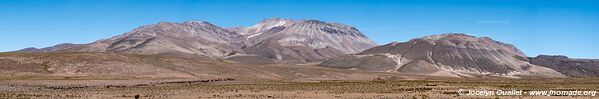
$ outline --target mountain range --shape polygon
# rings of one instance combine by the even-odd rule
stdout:
[[[27,48],[17,52],[112,52],[134,54],[159,55],[169,55],[191,57],[201,57],[217,59],[227,59],[242,62],[253,62],[244,59],[260,59],[261,61],[278,62],[307,62],[322,61],[326,59],[342,55],[356,53],[378,45],[354,27],[336,23],[328,23],[316,20],[294,20],[279,18],[274,18],[265,20],[251,27],[223,28],[207,22],[199,21],[189,21],[181,23],[162,22],[157,24],[143,26],[121,35],[87,44],[62,44],[51,47],[41,49]]]
[[[308,70],[321,70],[316,68],[324,67],[328,71],[369,71],[396,74],[412,74],[429,76],[478,78],[485,76],[514,78],[529,77],[555,78],[572,77],[599,77],[599,60],[585,59],[571,59],[564,56],[551,56],[543,55],[535,57],[528,57],[513,45],[500,42],[487,37],[477,37],[461,33],[451,33],[427,36],[410,40],[406,42],[395,42],[379,46],[356,28],[345,24],[325,22],[317,20],[295,20],[280,18],[273,18],[264,20],[249,27],[224,28],[204,21],[187,21],[182,23],[164,22],[142,26],[124,34],[86,44],[74,44],[66,43],[40,49],[34,48],[28,48],[12,52],[17,54],[0,54],[0,69],[10,74],[26,72],[68,75],[80,74],[93,75],[118,75],[127,74],[142,78],[145,73],[160,77],[174,76],[179,77],[206,77],[204,75],[222,75],[230,71],[250,72],[256,68],[267,70],[253,76],[267,77],[291,78],[283,75],[293,75],[261,67],[249,67],[245,65],[272,64],[316,65]],[[111,70],[105,68],[126,68],[141,68],[148,70],[143,72]],[[339,73],[321,78],[313,74],[302,74],[318,79],[334,78],[340,76]],[[291,73],[309,73],[304,69],[299,69],[295,69],[283,68]],[[215,63],[204,63],[190,62],[194,60],[210,61]],[[82,57],[82,59],[61,59],[70,56]],[[149,59],[135,55],[150,55],[146,57],[159,57]],[[121,60],[107,60],[111,57],[120,57]],[[184,61],[179,64],[167,60],[173,60]],[[25,69],[14,66],[37,68],[38,69]],[[220,68],[206,64],[219,64]],[[243,65],[240,70],[232,67]],[[102,57],[94,57],[85,55],[97,55]],[[277,72],[278,76],[267,72]],[[116,67],[110,64],[121,64]],[[216,70],[222,72],[210,72]],[[106,60],[102,62],[97,60]]]

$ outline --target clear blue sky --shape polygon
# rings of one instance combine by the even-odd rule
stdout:
[[[271,0],[236,1],[216,0],[211,1],[187,0],[86,0],[0,0],[0,51],[10,51],[28,47],[45,47],[61,43],[88,43],[101,39],[121,34],[143,25],[158,23],[162,21],[181,22],[188,20],[204,20],[225,27],[249,26],[267,18],[278,17],[296,19],[316,19],[325,21],[343,23],[356,27],[380,45],[394,41],[406,41],[413,38],[434,34],[453,32],[460,32],[480,36],[488,36],[499,41],[514,44],[528,55],[533,56],[540,54],[558,54],[578,58],[599,58],[599,0],[593,0],[363,0],[359,1],[343,0],[281,0],[277,1]]]

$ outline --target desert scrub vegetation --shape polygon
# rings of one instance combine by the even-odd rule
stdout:
[[[438,91],[439,94],[455,94],[458,89],[484,88],[501,89],[537,90],[553,89],[554,90],[595,90],[599,89],[599,83],[590,83],[593,81],[588,81],[584,82],[576,80],[558,83],[556,82],[549,83],[544,80],[535,80],[531,81],[527,80],[513,81],[506,82],[498,80],[494,81],[476,82],[464,80],[452,81],[441,81],[419,80],[391,80],[389,81],[331,81],[309,82],[288,82],[266,83],[238,83],[230,84],[208,83],[197,84],[193,85],[193,88],[212,90],[254,90],[258,91],[262,90],[273,91],[317,91],[340,94],[345,93],[394,93],[417,92],[421,92]],[[428,96],[417,96],[420,98]]]
[[[291,82],[269,83],[256,83],[246,84],[248,83],[240,84],[198,84],[193,86],[201,89],[222,90],[259,90],[282,91],[321,91],[333,93],[387,93],[410,92],[421,92],[433,90],[434,88],[425,84],[416,83],[401,81],[391,81],[387,82],[371,81],[323,81],[319,82]]]

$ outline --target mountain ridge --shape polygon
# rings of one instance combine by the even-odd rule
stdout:
[[[551,69],[535,65],[528,63],[524,54],[512,45],[507,44],[495,41],[487,37],[477,37],[459,33],[451,33],[445,34],[428,36],[413,39],[407,42],[399,43],[397,42],[375,47],[354,55],[349,55],[328,60],[318,66],[347,69],[358,69],[391,72],[398,72],[417,73],[433,75],[437,75],[452,76],[456,77],[463,76],[471,77],[479,75],[491,75],[508,77],[527,76],[558,77],[564,77],[561,74]]]
[[[248,27],[224,28],[208,22],[195,20],[187,21],[181,23],[165,22],[141,26],[123,34],[86,44],[81,44],[65,47],[50,47],[43,50],[28,48],[16,52],[112,52],[134,54],[147,54],[170,55],[189,57],[205,57],[217,59],[225,59],[238,56],[240,54],[244,57],[250,56],[255,57],[262,57],[279,62],[292,61],[297,62],[318,61],[341,55],[355,53],[377,45],[358,30],[353,27],[336,23],[327,23],[323,21],[309,20],[296,20],[281,18],[265,19],[255,25]],[[337,39],[359,38],[362,41],[349,41],[342,43],[336,41]],[[270,51],[273,47],[279,49]],[[292,36],[295,38],[283,38]],[[358,36],[356,37],[344,37],[346,36]],[[303,46],[308,45],[308,47]]]
[[[535,57],[529,57],[530,63],[541,66],[545,66],[546,67],[551,68],[559,72],[572,77],[598,77],[599,75],[599,59],[582,59],[570,58],[566,56],[560,55],[539,55]]]

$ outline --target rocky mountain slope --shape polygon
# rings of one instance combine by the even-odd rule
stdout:
[[[247,53],[262,56],[270,59],[294,62],[306,62],[322,60],[338,56],[357,53],[369,48],[376,46],[377,44],[367,38],[367,37],[354,27],[336,23],[328,23],[316,20],[298,20],[300,21],[277,18],[264,20],[260,23],[245,29],[245,31],[238,31],[242,34],[247,35],[248,47],[243,50]]]
[[[291,62],[305,62],[322,60],[342,55],[357,53],[366,49],[376,46],[376,44],[355,28],[346,25],[335,23],[330,23],[314,20],[294,20],[279,18],[267,19],[251,27],[223,28],[207,22],[197,21],[189,21],[182,23],[161,22],[161,23],[143,26],[125,34],[87,44],[79,44],[61,45],[40,49],[30,48],[21,50],[16,52],[111,52],[133,54],[156,55],[167,55],[189,57],[205,57],[217,59],[225,59],[234,61],[256,63]]]
[[[599,60],[595,59],[575,59],[569,58],[565,56],[556,56],[544,55],[540,55],[536,57],[531,57],[529,58],[530,62],[531,63],[536,65],[543,66],[554,69],[555,70],[569,76],[574,77],[599,77]]]
[[[197,21],[186,21],[188,22],[180,23],[163,22],[156,24],[143,26],[125,34],[83,45],[66,49],[59,51],[74,52],[113,52],[133,54],[162,54],[182,56],[196,56],[216,58],[224,57],[230,53],[236,51],[240,51],[243,44],[242,40],[246,38],[245,37],[236,33],[207,22]]]
[[[29,48],[17,51],[15,52],[112,52],[132,54],[150,54],[183,56],[196,57],[222,58],[232,52],[241,51],[245,37],[239,34],[217,26],[207,22],[197,21],[186,21],[188,22],[181,23],[161,22],[157,24],[148,25],[137,28],[130,32],[107,39],[99,40],[95,42],[87,44],[71,44],[67,43],[41,49],[33,48]]]
[[[453,77],[463,76],[470,77],[480,75],[487,75],[507,77],[530,76],[553,77],[564,77],[564,75],[549,68],[543,67],[528,63],[528,60],[524,54],[512,45],[499,42],[487,37],[476,37],[468,35],[451,33],[449,34],[435,35],[418,38],[402,43],[392,43],[372,48],[364,51],[355,55],[349,55],[332,59],[319,64],[319,66],[347,69],[376,70],[376,71],[395,72],[425,74],[443,76],[455,76]]]

